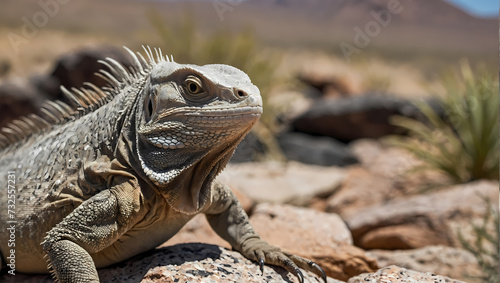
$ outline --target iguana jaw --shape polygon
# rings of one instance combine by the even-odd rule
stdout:
[[[156,147],[166,149],[175,149],[189,147],[209,147],[217,144],[221,138],[235,135],[241,133],[241,131],[251,127],[260,116],[262,111],[261,106],[247,106],[238,108],[233,107],[229,108],[197,109],[183,109],[160,117],[159,121],[155,121],[153,127],[147,127],[143,129],[143,136],[147,142]]]

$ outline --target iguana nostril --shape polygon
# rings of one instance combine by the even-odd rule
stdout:
[[[236,89],[236,93],[239,99],[240,98],[244,98],[248,96],[248,95],[245,91],[238,89]]]

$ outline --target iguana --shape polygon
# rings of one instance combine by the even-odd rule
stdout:
[[[262,110],[262,100],[258,89],[244,72],[231,66],[214,64],[201,66],[178,64],[157,50],[147,47],[145,56],[125,48],[131,57],[132,66],[127,68],[110,58],[102,62],[109,70],[100,70],[99,75],[110,84],[102,89],[87,83],[83,88],[69,90],[61,88],[70,104],[59,101],[45,103],[39,115],[31,115],[13,122],[0,134],[0,199],[2,206],[9,205],[0,215],[0,248],[3,261],[9,263],[11,253],[15,251],[15,271],[29,273],[46,273],[51,271],[56,280],[63,282],[99,282],[96,268],[106,267],[158,246],[178,232],[182,226],[197,214],[204,213],[213,229],[246,257],[259,263],[262,269],[264,264],[280,265],[303,281],[303,276],[299,268],[310,270],[326,280],[325,272],[312,261],[285,252],[264,242],[253,229],[244,210],[229,188],[215,180],[230,158],[238,144],[260,117]]]

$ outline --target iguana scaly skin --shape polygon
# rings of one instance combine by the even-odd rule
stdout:
[[[225,166],[238,144],[257,121],[262,111],[262,101],[258,89],[244,72],[228,65],[211,65],[199,66],[178,64],[161,55],[160,51],[145,48],[148,59],[127,49],[133,59],[133,67],[126,69],[111,58],[103,62],[110,70],[99,72],[109,83],[109,87],[101,89],[88,83],[85,89],[63,90],[73,106],[60,102],[47,102],[42,109],[41,116],[32,116],[13,122],[0,137],[0,173],[0,201],[6,205],[10,196],[15,194],[14,220],[3,210],[0,214],[0,248],[4,262],[10,253],[8,221],[15,220],[15,241],[16,271],[28,273],[46,273],[49,269],[60,282],[99,282],[96,269],[119,262],[160,245],[177,233],[185,223],[199,213],[204,213],[214,230],[245,256],[258,262],[281,266],[302,278],[298,266],[324,276],[321,269],[311,261],[285,252],[264,242],[255,232],[239,202],[228,188],[213,180]],[[9,175],[15,176],[15,193],[7,192]]]

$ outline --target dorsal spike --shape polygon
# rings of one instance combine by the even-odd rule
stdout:
[[[43,105],[40,111],[45,117],[44,118],[44,119],[51,123],[57,123],[61,121],[61,119],[56,116],[48,109],[47,110],[47,105]]]
[[[71,113],[73,112],[73,109],[67,104],[62,101],[58,100],[54,102],[61,107],[65,112],[70,114]]]
[[[93,103],[93,101],[86,95],[80,90],[76,88],[72,88],[73,93],[75,93],[84,104],[84,108],[89,108]]]
[[[25,117],[21,117],[20,120],[24,123],[29,126],[32,131],[37,129],[38,127],[39,126],[35,123],[36,122],[26,116]]]
[[[109,79],[110,85],[116,88],[118,88],[120,85],[120,81],[108,72],[104,70],[100,69],[99,72],[100,73]]]
[[[145,72],[145,70],[150,68],[150,65],[141,53],[137,53],[139,60],[140,60],[144,70]],[[144,72],[143,74],[145,74]]]
[[[50,126],[50,123],[41,117],[35,114],[31,114],[27,117],[31,120],[41,128],[45,128]]]
[[[129,73],[119,62],[114,59],[107,57],[106,60],[113,65],[116,70],[121,74],[122,78],[127,79],[125,80],[129,82],[131,81],[130,78]]]
[[[135,53],[128,48],[124,46],[125,47],[123,47],[130,56],[132,59],[134,68],[140,73],[143,73],[144,71],[143,67],[141,63]]]
[[[86,82],[83,85],[88,87],[92,89],[100,98],[104,98],[108,96],[108,94],[103,91],[103,90],[92,83]]]
[[[148,52],[149,50],[148,56],[150,59],[150,63],[152,64],[156,64],[156,62],[155,62],[153,53],[150,47],[151,46],[147,46]]]
[[[67,88],[62,85],[61,84],[60,89],[64,96],[74,107],[78,107],[82,106],[80,100],[76,97],[74,93],[70,92]]]
[[[18,126],[18,125],[14,123],[9,123],[11,124],[7,125],[7,128],[11,129],[15,134],[14,138],[17,140],[21,139],[24,135],[24,133],[23,129]]]
[[[11,122],[14,126],[15,125],[22,130],[23,133],[27,133],[27,132],[31,131],[32,127],[29,123],[25,122],[25,120],[21,118],[22,119],[18,119]],[[24,116],[23,118],[25,118]]]
[[[113,76],[113,77],[118,78],[119,78],[123,77],[123,73],[122,73],[111,65],[111,64],[104,60],[98,60],[98,64],[99,63],[105,66],[106,66]]]
[[[11,144],[15,143],[19,140],[16,137],[16,133],[11,129],[7,127],[5,127],[0,130],[0,131],[3,135],[4,138]]]
[[[47,101],[47,109],[51,110],[51,112],[58,116],[59,116],[62,118],[67,118],[71,115],[67,111],[58,104],[55,102],[51,101]]]
[[[171,62],[175,62],[174,59],[173,55],[171,53]]]
[[[84,93],[84,94],[91,102],[91,104],[98,104],[100,99],[96,93],[95,93],[91,90],[83,88],[81,88],[80,91]]]

